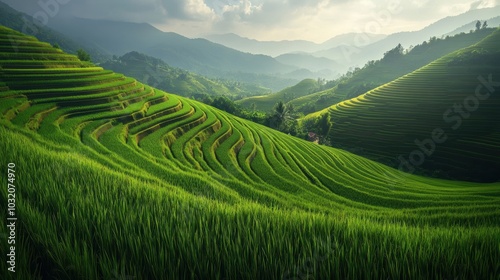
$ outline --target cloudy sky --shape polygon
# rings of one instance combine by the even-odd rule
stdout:
[[[461,14],[469,10],[500,5],[500,0],[333,0],[134,0],[0,0],[17,9],[32,15],[43,9],[39,3],[58,3],[59,9],[53,16],[71,15],[88,18],[120,20],[149,23],[164,31],[173,31],[189,37],[202,37],[207,34],[233,33],[260,40],[285,40],[304,39],[320,43],[336,35],[351,32],[364,32],[390,34],[396,32],[418,30],[444,17]]]

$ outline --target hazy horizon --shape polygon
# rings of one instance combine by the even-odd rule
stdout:
[[[445,17],[458,15],[471,10],[492,7],[500,5],[500,0],[478,0],[441,1],[437,3],[427,0],[414,0],[406,2],[391,0],[380,3],[373,0],[343,0],[339,1],[319,0],[310,1],[286,0],[190,0],[186,1],[174,0],[149,0],[140,2],[129,0],[109,0],[105,1],[93,0],[50,0],[27,3],[16,0],[0,0],[18,10],[33,15],[42,9],[41,3],[60,2],[59,9],[55,16],[76,16],[86,18],[138,22],[146,22],[164,31],[175,32],[188,37],[202,37],[214,34],[234,33],[240,36],[263,41],[298,40],[305,40],[321,43],[335,36],[353,32],[383,34],[390,34],[398,32],[419,30]]]

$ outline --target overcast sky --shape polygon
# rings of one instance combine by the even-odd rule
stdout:
[[[43,8],[37,3],[61,3],[58,12],[55,16],[72,15],[87,18],[120,20],[149,23],[164,31],[173,31],[189,37],[202,37],[207,34],[235,33],[243,36],[260,40],[286,40],[303,39],[320,43],[336,35],[351,32],[364,32],[388,34],[396,32],[418,30],[444,17],[456,15],[475,9],[500,5],[500,0],[346,0],[139,0],[0,0],[17,9],[32,15]]]

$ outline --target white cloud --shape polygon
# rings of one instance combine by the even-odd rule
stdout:
[[[485,8],[493,7],[499,4],[496,2],[500,2],[500,1],[490,0],[480,0],[470,4],[470,10],[480,9]]]
[[[262,11],[262,4],[258,5],[253,4],[250,0],[242,0],[237,3],[232,3],[223,5],[221,14],[220,15],[220,20],[224,20],[228,18],[232,20],[238,19],[243,20],[248,17],[257,12]]]
[[[185,3],[184,10],[187,15],[192,19],[197,20],[211,20],[215,18],[215,13],[213,9],[208,6],[207,5],[203,0],[187,0],[181,2]]]
[[[418,8],[421,8],[428,4],[428,2],[431,0],[412,0],[411,3],[413,5]]]

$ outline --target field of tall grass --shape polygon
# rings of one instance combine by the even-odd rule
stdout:
[[[73,60],[73,64],[58,68],[42,67],[48,60],[50,67],[68,59],[57,50],[50,51],[46,45],[9,29],[0,27],[0,38],[16,38],[24,57],[41,52],[46,60],[36,63],[36,69],[10,63],[17,51],[8,48],[8,40],[0,40],[0,58],[5,51],[10,61],[0,60],[0,140],[0,168],[7,170],[9,163],[15,164],[16,208],[16,273],[9,272],[6,260],[0,266],[2,279],[455,279],[498,279],[500,272],[500,183],[474,183],[434,179],[408,174],[342,150],[316,145],[233,116],[198,102],[166,93],[124,77]],[[2,255],[6,256],[8,234],[5,219],[0,219]],[[0,182],[5,190],[9,179],[3,171]],[[1,202],[0,211],[7,214],[8,204]],[[0,200],[7,202],[8,192],[1,191]]]

